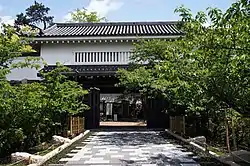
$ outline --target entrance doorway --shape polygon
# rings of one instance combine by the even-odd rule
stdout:
[[[100,94],[100,126],[146,126],[146,123],[144,115],[145,115],[143,112],[142,101],[139,94],[128,95],[118,94]]]
[[[90,109],[84,112],[85,120],[85,129],[97,129],[100,127],[106,126],[108,127],[112,126],[116,127],[121,126],[128,127],[135,126],[139,127],[143,126],[147,126],[145,119],[145,113],[140,95],[136,94],[137,95],[127,95],[111,93],[108,94],[100,93],[100,90],[97,88],[90,88],[89,91],[87,101],[88,102],[84,102],[89,105]]]
[[[129,123],[117,123],[120,122],[130,122],[130,126],[131,125],[137,125],[141,126],[143,124],[149,128],[160,128],[164,129],[169,127],[169,116],[167,113],[166,108],[168,108],[168,102],[163,98],[149,98],[142,100],[140,95],[133,95],[127,96],[120,94],[100,94],[100,90],[97,88],[90,88],[88,96],[88,103],[90,110],[84,112],[86,129],[96,129],[105,124],[114,125],[120,125],[126,127]]]

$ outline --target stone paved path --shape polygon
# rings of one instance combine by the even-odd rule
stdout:
[[[160,136],[160,132],[148,131],[138,131],[134,132],[122,131],[117,132],[98,132],[91,136],[84,142],[85,146],[79,147],[68,154],[69,158],[63,158],[59,161],[65,161],[67,166],[85,165],[104,166],[115,166],[119,165],[124,166],[160,166],[173,165],[194,166],[198,165],[193,158],[195,158],[192,152],[185,152],[181,146],[170,143],[162,137]]]

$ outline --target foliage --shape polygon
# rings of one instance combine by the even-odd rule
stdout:
[[[15,28],[12,27],[8,25],[3,25],[4,30],[0,33],[0,69],[5,68],[9,67],[9,66],[13,60],[15,58],[20,56],[22,51],[30,51],[32,50],[29,46],[26,38],[19,37],[15,32]]]
[[[119,69],[120,77],[119,75],[120,80],[122,80],[119,84],[119,86],[124,86],[128,92],[134,92],[141,91],[142,93],[146,93],[150,88],[153,77],[150,70],[149,70],[144,67],[140,67],[140,68],[132,70],[133,71],[128,72],[124,69]],[[142,78],[144,79],[141,79]]]
[[[0,138],[0,155],[6,154],[18,150],[26,150],[42,142],[50,139],[53,134],[60,134],[67,129],[67,115],[77,114],[88,108],[84,103],[83,105],[81,98],[88,92],[82,89],[76,82],[67,80],[65,76],[60,73],[70,70],[62,66],[58,65],[58,68],[48,73],[40,73],[44,76],[44,81],[40,83],[37,82],[28,84],[23,84],[12,86],[6,81],[1,81],[1,88],[0,95],[1,93],[0,115],[1,119],[0,127],[1,125]]]
[[[28,84],[23,84],[11,85],[9,81],[6,80],[6,74],[10,73],[13,68],[34,67],[38,69],[40,66],[36,63],[42,61],[38,58],[27,57],[24,61],[16,63],[12,63],[12,60],[18,58],[21,54],[23,50],[27,51],[31,50],[27,46],[29,40],[23,37],[19,37],[13,27],[4,26],[4,30],[0,35],[0,52],[1,56],[0,75],[1,76],[0,83],[0,119],[1,117],[0,126],[0,158],[10,154],[10,152],[28,150],[32,147],[44,141],[50,140],[52,135],[57,134],[62,134],[67,128],[67,116],[80,113],[89,108],[84,104],[82,103],[82,99],[87,92],[88,91],[82,89],[82,87],[73,81],[67,80],[67,77],[63,73],[69,70],[69,69],[57,63],[57,68],[50,72],[46,73],[41,70],[40,74],[44,77],[42,82],[36,82]]]
[[[207,14],[204,12],[198,12],[196,16],[193,16],[190,10],[182,6],[176,9],[182,19],[178,24],[184,35],[172,41],[152,40],[154,41],[142,41],[135,46],[134,53],[131,59],[136,63],[148,62],[146,66],[140,66],[131,71],[119,71],[120,86],[139,89],[141,93],[153,96],[159,95],[164,96],[169,103],[170,109],[175,110],[176,105],[184,106],[187,112],[199,112],[214,117],[221,116],[220,122],[228,121],[229,124],[232,119],[231,110],[236,111],[244,115],[249,115],[250,111],[250,55],[249,45],[250,33],[250,23],[249,14],[250,5],[247,0],[241,0],[234,3],[223,13],[220,9],[214,8],[207,8]],[[212,24],[209,26],[204,26],[208,21]]]
[[[34,4],[29,7],[25,10],[25,14],[23,13],[18,14],[16,19],[15,22],[15,26],[18,27],[22,26],[27,25],[35,29],[37,29],[42,30],[39,27],[42,23],[43,27],[42,29],[46,29],[53,21],[54,16],[49,16],[48,14],[51,8],[47,7],[41,3],[39,3],[36,1],[34,1]]]
[[[48,73],[42,72],[41,73],[42,77],[45,79],[45,83],[41,83],[46,87],[46,94],[49,96],[44,96],[49,99],[47,106],[49,107],[50,111],[53,110],[59,112],[65,111],[71,114],[76,114],[88,108],[85,104],[84,105],[80,99],[80,98],[87,94],[87,91],[82,89],[80,85],[78,85],[78,83],[74,81],[67,80],[67,77],[61,73],[68,71],[70,71],[70,69],[64,66],[57,63],[57,68]]]
[[[88,22],[93,23],[97,23],[103,21],[107,20],[106,19],[105,17],[99,17],[97,13],[98,12],[92,12],[86,11],[88,10],[84,8],[82,9],[76,9],[75,11],[71,12],[71,20],[68,22],[74,22],[81,23]]]

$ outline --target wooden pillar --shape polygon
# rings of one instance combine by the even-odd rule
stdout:
[[[70,119],[70,135],[73,135],[73,120],[71,115],[69,121]]]
[[[167,128],[169,124],[169,120],[167,115],[165,111],[167,106],[167,102],[164,99],[160,98],[153,99],[149,98],[151,99],[147,99],[147,127],[150,128],[158,128],[163,129]]]
[[[84,112],[85,122],[85,128],[88,129],[94,129],[99,128],[100,118],[100,90],[97,88],[91,88],[89,89],[88,100],[88,104],[90,108],[91,109]]]
[[[94,102],[94,109],[95,107],[94,112],[94,128],[99,128],[100,120],[100,90],[97,88],[93,88],[94,94],[94,99],[95,97]]]
[[[122,100],[122,108],[123,114],[123,118],[129,118],[129,101],[125,100]]]
[[[78,115],[77,120],[77,129],[78,135],[81,131],[80,122],[80,117]]]

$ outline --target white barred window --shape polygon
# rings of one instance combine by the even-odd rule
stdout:
[[[82,63],[87,64],[91,63],[92,64],[108,64],[112,63],[116,64],[123,63],[121,64],[128,63],[129,61],[129,57],[131,53],[132,52],[126,51],[128,52],[74,52],[74,59],[75,63]]]

